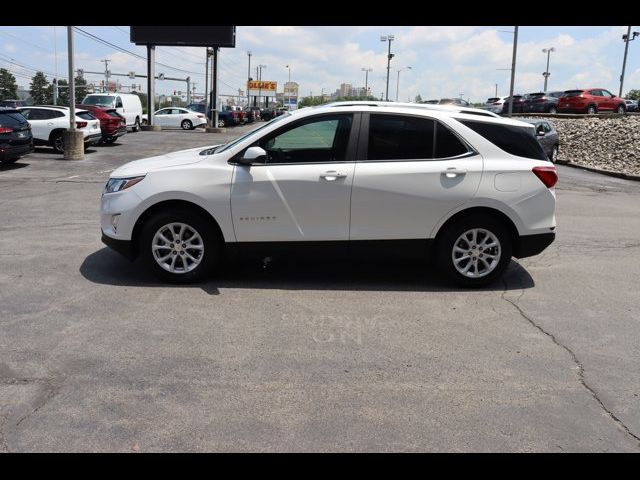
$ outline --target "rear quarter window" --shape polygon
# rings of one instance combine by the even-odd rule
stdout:
[[[96,118],[89,112],[80,112],[76,114],[77,117],[82,119],[85,120],[95,120]]]
[[[13,112],[15,113],[0,113],[0,127],[15,127],[20,126],[28,122],[22,114]]]
[[[458,120],[464,125],[471,129],[502,150],[512,155],[539,160],[547,160],[546,155],[534,135],[534,129],[509,125],[489,123],[465,120]]]

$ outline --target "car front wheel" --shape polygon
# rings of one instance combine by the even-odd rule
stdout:
[[[559,151],[559,147],[558,145],[554,145],[549,158],[552,161],[550,162],[556,163]]]
[[[549,109],[548,113],[552,114],[556,114],[557,112],[557,108],[555,106],[551,106]]]
[[[441,271],[457,284],[466,287],[479,287],[492,283],[502,275],[509,264],[512,253],[512,247],[509,233],[502,223],[488,216],[472,216],[463,218],[448,226],[444,232],[439,236],[436,249],[437,263]]]
[[[64,145],[63,134],[64,133],[60,132],[53,138],[52,143],[53,149],[58,153],[64,153]]]
[[[197,281],[203,278],[214,269],[219,262],[221,253],[221,246],[211,222],[194,212],[184,209],[176,209],[154,215],[146,222],[141,233],[139,247],[142,259],[154,274],[162,280],[173,283],[189,283]]]
[[[596,114],[597,112],[597,110],[595,106],[593,105],[589,105],[587,109],[587,114]]]
[[[616,110],[618,114],[622,114],[625,113],[625,108],[621,103],[617,108],[617,110]]]

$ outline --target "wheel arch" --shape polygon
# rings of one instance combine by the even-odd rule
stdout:
[[[141,231],[143,226],[150,217],[156,213],[165,210],[173,208],[187,209],[196,212],[211,221],[219,241],[223,244],[226,242],[220,225],[214,216],[204,208],[197,204],[186,200],[173,199],[171,200],[166,200],[155,203],[146,208],[142,214],[137,219],[132,231],[131,240],[135,253],[137,254],[137,247]]]
[[[447,228],[447,227],[464,218],[479,215],[486,215],[496,219],[502,223],[508,229],[512,243],[514,255],[519,249],[520,237],[518,229],[514,221],[505,213],[497,208],[486,206],[474,206],[459,211],[448,217],[437,229],[434,239],[436,246],[442,234]]]
[[[66,129],[62,128],[55,128],[50,132],[48,142],[51,146],[53,143],[54,138],[60,133],[66,131]]]

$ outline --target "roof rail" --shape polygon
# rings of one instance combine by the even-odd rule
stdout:
[[[422,109],[446,112],[473,114],[483,116],[498,117],[500,116],[490,111],[471,107],[464,107],[451,104],[441,105],[417,103],[395,102],[391,102],[381,101],[377,102],[367,101],[345,101],[343,102],[334,102],[318,106],[315,108],[328,107],[366,106],[377,107],[393,107]]]

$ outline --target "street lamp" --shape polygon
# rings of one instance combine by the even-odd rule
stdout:
[[[387,102],[389,99],[388,95],[389,87],[390,64],[391,60],[394,56],[391,52],[391,42],[395,40],[394,35],[388,35],[386,36],[381,36],[380,39],[381,42],[388,42],[388,56],[387,54],[388,62],[387,66],[386,89],[386,94],[385,98]]]
[[[407,66],[407,67],[402,68],[397,71],[397,79],[396,98],[396,102],[398,102],[399,88],[399,84],[400,72],[404,70],[411,70],[412,68],[411,66]]]
[[[364,67],[360,70],[365,72],[365,96],[367,96],[368,92],[368,73],[374,70],[371,68],[366,68]]]
[[[288,83],[290,84],[291,80],[291,70],[289,65],[286,65],[286,67],[288,70]],[[288,88],[290,88],[290,86],[289,84]],[[290,100],[290,96],[289,94],[289,98]],[[283,101],[284,103],[284,99],[283,97]],[[291,101],[287,102],[290,103],[290,102]]]
[[[546,48],[542,49],[542,53],[547,53],[547,63],[546,70],[543,74],[544,80],[544,87],[543,92],[546,92],[547,90],[548,77],[550,76],[549,68],[550,54],[551,52],[555,51],[555,47],[550,47],[552,48]]]
[[[249,82],[251,81],[251,59],[252,53],[251,51],[247,51],[248,59],[248,70],[247,91],[247,107],[251,106],[250,105],[250,103]]]
[[[619,97],[622,97],[623,85],[625,72],[627,55],[628,51],[629,42],[635,39],[640,33],[635,31],[631,37],[631,26],[629,26],[627,33],[622,36],[622,38],[625,43],[625,50],[623,62],[622,72],[620,78],[620,82]]]

